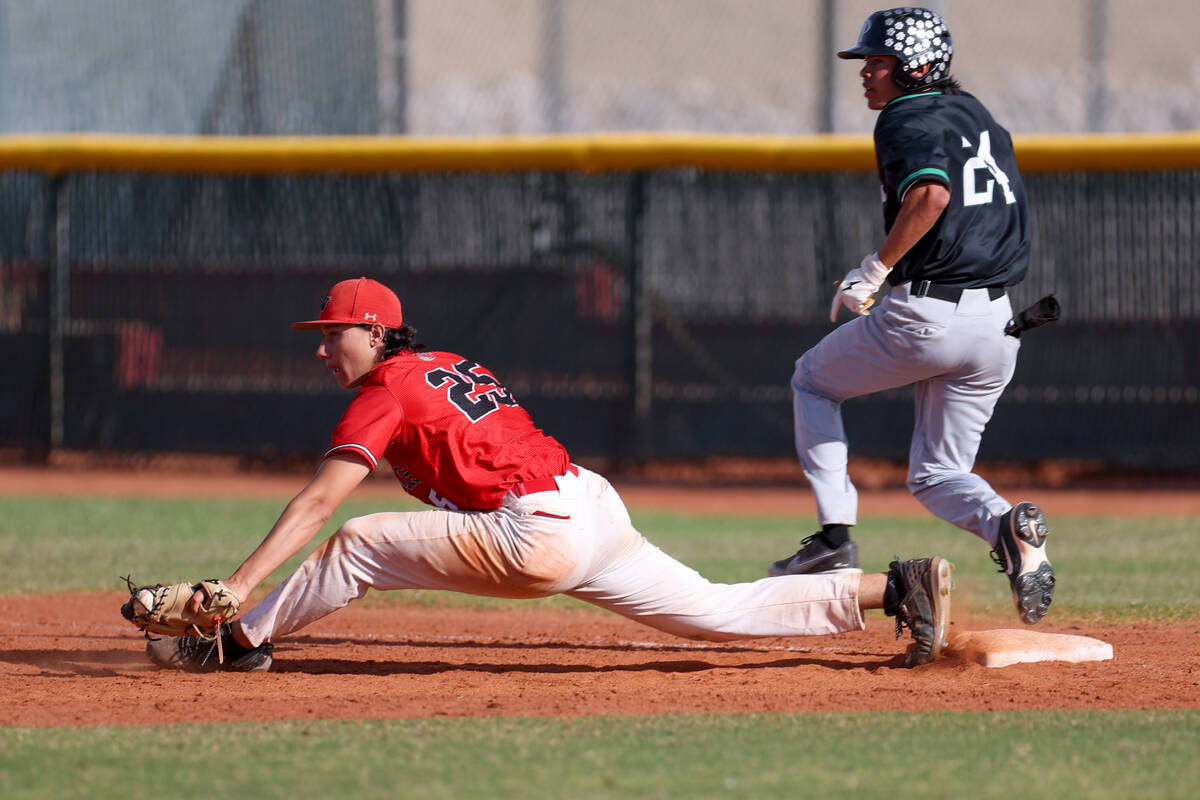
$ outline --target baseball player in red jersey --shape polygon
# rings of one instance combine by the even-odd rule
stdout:
[[[678,636],[715,641],[771,636],[823,635],[864,628],[863,609],[881,608],[913,633],[905,663],[915,666],[935,659],[944,645],[949,619],[952,564],[939,557],[891,563],[887,573],[865,574],[858,570],[833,574],[788,576],[732,585],[712,583],[648,542],[634,527],[618,494],[604,477],[572,463],[563,445],[540,430],[493,374],[474,361],[447,352],[425,352],[403,320],[400,301],[388,287],[364,277],[333,286],[317,319],[292,325],[321,331],[317,354],[341,386],[356,391],[312,480],[290,502],[263,541],[225,583],[241,600],[313,538],[352,490],[386,458],[405,491],[434,508],[418,512],[378,513],[348,520],[261,602],[213,636],[165,637],[147,643],[148,656],[159,666],[197,671],[270,669],[273,642],[362,597],[368,589],[434,589],[510,598],[532,598],[564,593]],[[191,601],[197,608],[205,597],[198,591]]]

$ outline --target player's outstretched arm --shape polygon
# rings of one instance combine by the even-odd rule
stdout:
[[[251,592],[276,569],[306,546],[351,492],[371,471],[363,460],[349,454],[335,454],[324,460],[309,483],[291,500],[262,542],[225,583],[243,602]],[[197,604],[203,602],[203,596],[192,600]]]
[[[879,260],[888,267],[892,267],[934,226],[949,203],[951,195],[949,190],[942,184],[933,182],[918,183],[907,192],[895,221],[878,253]]]

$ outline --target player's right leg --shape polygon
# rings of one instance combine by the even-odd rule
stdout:
[[[930,368],[921,363],[920,350],[910,342],[910,334],[898,335],[895,329],[911,328],[914,320],[897,314],[890,296],[870,316],[853,320],[838,327],[797,360],[792,379],[795,447],[798,459],[814,493],[821,530],[802,540],[798,551],[769,565],[769,576],[837,571],[859,568],[857,548],[848,531],[857,521],[857,492],[848,475],[848,448],[841,415],[841,404],[847,399],[909,384],[923,377]],[[924,320],[920,323],[928,339],[936,338],[941,323]]]
[[[272,665],[272,639],[296,631],[363,596],[370,587],[380,590],[424,588],[512,598],[544,597],[576,584],[590,543],[575,534],[570,511],[557,491],[527,495],[491,512],[431,511],[375,514],[349,520],[309,556],[293,574],[232,625],[223,625],[215,637],[175,637],[153,640],[147,646],[148,657],[160,667],[199,672],[267,670]]]
[[[241,629],[253,645],[292,633],[363,596],[371,588],[378,590],[423,589],[512,598],[531,598],[552,595],[575,582],[579,556],[569,513],[557,513],[558,492],[547,492],[521,499],[546,505],[553,513],[534,516],[509,506],[486,512],[427,511],[373,514],[349,520],[301,564],[297,571],[242,617]]]
[[[245,645],[236,639],[232,625],[223,624],[210,636],[152,637],[147,641],[146,652],[151,661],[159,667],[195,672],[232,671],[237,672],[268,671],[273,663],[273,646],[269,641],[256,646]]]

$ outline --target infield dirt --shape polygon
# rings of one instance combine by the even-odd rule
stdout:
[[[116,610],[127,595],[105,594],[0,597],[0,724],[33,727],[235,720],[362,719],[429,717],[903,710],[986,710],[1179,708],[1200,706],[1200,624],[1058,626],[1047,620],[1038,630],[1088,635],[1114,644],[1115,659],[1106,662],[1021,664],[995,669],[945,659],[915,670],[901,667],[906,639],[895,640],[890,619],[870,617],[866,631],[828,637],[759,640],[732,644],[705,644],[678,639],[610,614],[534,607],[495,611],[350,607],[277,644],[274,670],[256,674],[191,674],[157,670],[144,658],[144,640],[120,619]],[[977,620],[955,624],[972,628],[1011,627],[1012,620],[989,623]]]
[[[1051,615],[1036,630],[1093,637],[1113,644],[1115,659],[1101,662],[1020,664],[997,669],[945,659],[911,671],[901,666],[907,638],[895,640],[891,620],[874,613],[865,631],[826,637],[758,640],[714,645],[679,639],[613,615],[584,609],[551,609],[537,603],[502,610],[426,609],[368,604],[348,607],[278,644],[271,673],[196,675],[156,670],[144,657],[144,639],[118,616],[125,593],[0,597],[0,724],[35,727],[229,720],[350,719],[427,717],[904,710],[961,710],[1193,708],[1200,705],[1200,620],[1122,625],[1056,623]],[[231,477],[0,469],[0,491],[7,493],[238,494],[291,495],[303,481],[295,476]],[[810,499],[804,491],[633,486],[620,489],[632,506],[694,512],[811,514]],[[1053,513],[1196,514],[1200,500],[1196,492],[1038,492],[1038,500]],[[865,513],[926,513],[904,492],[868,492],[861,498]],[[1015,627],[1015,619],[959,619],[951,631]],[[373,482],[359,491],[397,492],[391,483]]]

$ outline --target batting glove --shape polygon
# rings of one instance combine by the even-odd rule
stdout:
[[[839,310],[843,304],[854,313],[863,316],[869,315],[869,310],[874,304],[874,295],[886,279],[891,269],[880,262],[877,251],[865,257],[859,267],[852,269],[837,285],[830,309],[830,322],[836,322]]]

